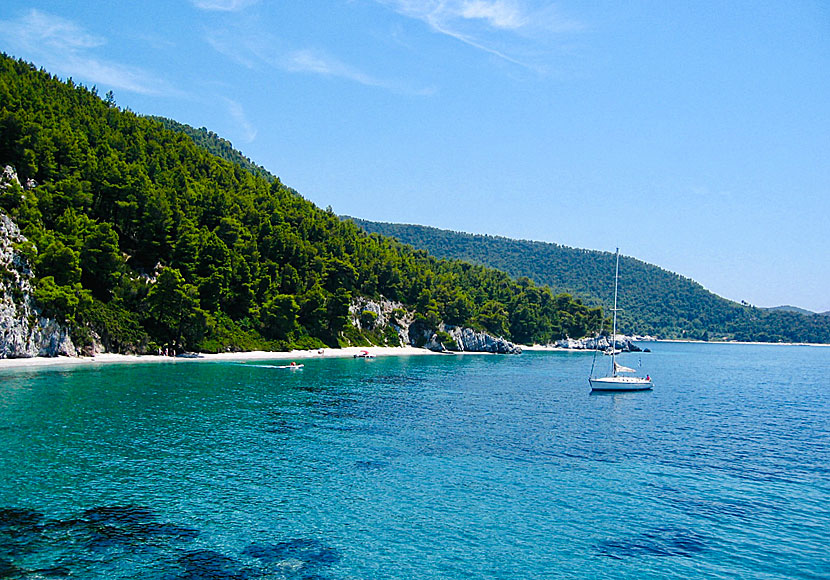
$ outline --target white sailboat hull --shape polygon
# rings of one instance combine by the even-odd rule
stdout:
[[[653,388],[653,384],[650,379],[639,377],[617,376],[588,378],[593,391],[633,391],[648,390]]]

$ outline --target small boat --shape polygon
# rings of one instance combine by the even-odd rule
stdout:
[[[376,357],[376,355],[368,352],[367,350],[361,350],[360,352],[353,355],[353,358],[357,358],[372,359]]]
[[[616,356],[621,353],[616,347],[616,335],[617,301],[619,274],[619,247],[616,251],[616,259],[612,337],[610,351],[604,354],[610,354],[612,361],[609,375],[602,377],[593,377],[593,366],[589,380],[592,391],[636,391],[649,390],[653,388],[653,384],[649,375],[642,377],[628,375],[636,373],[635,369],[623,366],[616,362]]]
[[[255,364],[240,362],[242,363],[235,363],[242,366],[258,368],[271,369],[283,369],[296,370],[304,368],[304,364],[298,364],[294,362],[288,365],[257,364]]]

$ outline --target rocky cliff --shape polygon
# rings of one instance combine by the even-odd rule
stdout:
[[[604,336],[598,336],[579,339],[563,339],[556,342],[553,346],[559,348],[577,350],[608,350],[611,346],[611,341],[610,337]],[[614,344],[614,348],[626,352],[638,352],[643,350],[633,342],[639,338],[643,340],[654,340],[650,338],[632,337],[621,335],[617,335]]]
[[[374,300],[360,298],[352,302],[350,309],[353,324],[364,330],[366,322],[361,313],[368,312],[374,313],[370,318],[372,327],[390,327],[397,333],[400,345],[408,345],[422,347],[438,352],[448,351],[469,352],[486,352],[504,354],[521,354],[521,347],[499,337],[494,337],[486,333],[469,328],[440,323],[438,329],[431,328],[401,304],[384,299]]]
[[[37,356],[76,356],[77,351],[70,337],[69,329],[56,321],[42,316],[34,303],[33,274],[25,258],[15,250],[15,245],[26,241],[16,224],[4,213],[0,210],[0,358],[25,358]],[[6,167],[0,178],[0,188],[5,189],[20,185],[12,168]]]

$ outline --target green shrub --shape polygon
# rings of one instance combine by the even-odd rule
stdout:
[[[436,333],[438,342],[442,344],[446,349],[451,350],[457,350],[457,344],[451,335],[444,331],[439,331]]]
[[[371,330],[373,329],[377,321],[378,316],[374,311],[365,310],[361,312],[359,319],[362,328]]]

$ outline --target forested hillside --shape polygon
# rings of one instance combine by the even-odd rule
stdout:
[[[524,279],[514,280],[502,272],[454,260],[440,260],[384,236],[366,234],[357,226],[313,205],[275,178],[249,166],[220,159],[168,124],[119,109],[113,101],[69,80],[62,81],[28,63],[0,56],[0,168],[11,166],[19,178],[0,187],[0,206],[20,227],[29,241],[16,249],[34,269],[37,301],[45,314],[70,324],[75,341],[83,346],[97,336],[113,351],[152,350],[161,346],[207,350],[333,346],[372,339],[349,325],[348,307],[355,297],[383,297],[405,304],[426,327],[437,328],[440,322],[477,328],[520,342],[545,342],[566,335],[576,338],[603,326],[602,311]]]
[[[717,296],[692,280],[636,259],[622,256],[619,297],[622,310],[619,314],[619,325],[624,332],[655,335],[662,338],[727,339],[747,341],[830,342],[830,318],[820,315],[809,315],[784,309],[762,309],[736,303]],[[556,292],[566,292],[584,297],[587,303],[611,308],[613,299],[614,254],[606,252],[577,249],[555,244],[462,233],[415,225],[371,222],[352,218],[367,231],[389,236],[443,258],[460,259],[481,265],[500,269],[515,277],[526,276],[538,283],[548,285]]]
[[[166,128],[188,135],[197,145],[210,153],[245,169],[264,178],[272,183],[279,179],[263,167],[254,163],[250,159],[234,148],[232,143],[204,127],[197,129],[191,126],[168,118],[157,116],[151,116],[147,118],[158,121]]]

